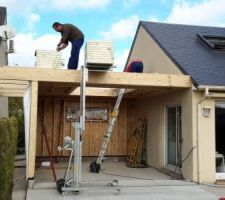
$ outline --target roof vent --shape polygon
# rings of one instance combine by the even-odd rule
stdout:
[[[209,47],[214,50],[221,50],[225,51],[225,34],[224,36],[222,35],[205,35],[198,33],[197,35],[201,41],[202,41]]]

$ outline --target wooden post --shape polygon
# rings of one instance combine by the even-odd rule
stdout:
[[[28,179],[32,179],[34,178],[35,168],[35,163],[36,149],[36,145],[37,127],[37,109],[38,103],[37,105],[38,99],[38,82],[36,81],[32,81],[31,86],[31,99],[30,118],[30,122],[29,137],[28,156]]]

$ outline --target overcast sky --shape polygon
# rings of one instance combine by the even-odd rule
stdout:
[[[60,35],[52,30],[52,23],[56,21],[63,23],[71,23],[79,27],[85,33],[85,40],[113,40],[114,45],[115,63],[117,66],[117,71],[122,71],[128,55],[134,36],[138,24],[140,20],[161,22],[170,23],[176,23],[196,25],[219,26],[225,26],[225,0],[135,0],[55,0],[0,0],[0,6],[6,6],[8,15],[8,24],[16,29],[15,45],[16,53],[9,56],[9,64],[23,66],[27,67],[34,66],[35,60],[34,53],[36,49],[55,50],[56,45],[60,39]],[[62,56],[67,64],[70,51],[70,46],[67,49],[62,51]],[[83,64],[84,56],[84,45],[81,51],[79,65]]]

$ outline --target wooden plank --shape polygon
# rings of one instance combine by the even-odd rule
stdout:
[[[90,131],[91,129],[90,136],[90,156],[94,156],[98,155],[100,148],[99,134],[100,130],[100,123],[97,121],[91,121],[90,124]]]
[[[15,91],[9,92],[11,91],[0,91],[0,96],[3,97],[23,97],[24,95],[24,93],[19,92]]]
[[[0,84],[7,84],[22,85],[27,85],[28,86],[29,85],[29,81],[17,80],[0,80]]]
[[[115,91],[115,89],[111,88],[99,88],[91,87],[87,87],[85,92],[86,96],[96,96],[111,97],[116,97],[117,95]],[[79,96],[80,94],[80,87],[77,88],[69,94],[72,96]]]
[[[85,156],[89,156],[90,154],[90,131],[91,133],[90,126],[90,122],[86,122],[85,125],[85,130],[82,136],[82,155]]]
[[[24,85],[18,84],[19,85],[14,84],[4,83],[0,83],[0,89],[16,90],[21,90],[25,91],[27,89],[28,85]]]
[[[39,95],[44,96],[66,96],[70,95],[71,91],[71,87],[61,87],[45,86],[41,86],[43,87],[39,87]]]
[[[5,67],[1,67],[0,70],[0,79],[5,80],[5,79],[16,80],[23,80],[34,81],[53,82],[70,82],[79,83],[80,81],[80,71],[74,70],[53,69],[42,68],[38,68],[18,67],[11,67],[7,66]]]
[[[160,88],[154,87],[156,88],[146,89],[138,89],[138,90],[136,89],[125,94],[124,97],[127,98],[135,98],[139,97],[137,98],[151,97],[160,95],[173,92],[178,90],[180,90],[180,88]]]
[[[39,88],[49,87],[60,88],[65,88],[65,87],[69,88],[73,88],[75,87],[73,82],[49,82],[43,81],[45,82],[40,82],[39,84]]]
[[[191,87],[191,81],[189,76],[181,75],[158,74],[144,73],[136,73],[114,72],[105,72],[107,73],[99,72],[91,72],[93,73],[89,73],[89,78],[87,84],[87,86],[98,87],[107,87],[112,88],[110,87],[119,88],[141,88],[162,87],[170,87],[187,88]]]
[[[31,101],[30,120],[30,127],[29,138],[28,157],[28,171],[27,178],[34,178],[35,168],[35,163],[36,149],[36,145],[37,127],[37,110],[38,92],[38,82],[34,81],[31,84]]]
[[[0,96],[13,97],[23,97],[25,92],[28,87],[29,83],[28,81],[24,81],[10,80],[0,80]]]
[[[11,94],[15,93],[24,94],[26,90],[27,89],[23,89],[11,88],[13,89],[5,88],[0,88],[0,92],[5,93],[11,93]]]
[[[127,143],[126,145],[127,131],[127,106],[126,102],[122,101],[121,104],[119,113],[117,123],[118,121],[117,128],[117,142],[116,140],[117,148],[117,152],[116,154],[121,156],[125,156],[126,154],[126,149]]]
[[[153,73],[137,73],[115,72],[96,72],[90,71],[88,80],[87,85],[92,87],[125,88],[140,88],[163,87],[191,88],[192,84],[190,76],[184,75],[157,74]],[[75,84],[73,86],[80,85],[80,70],[72,70],[50,69],[31,68],[27,68],[17,67],[19,68],[11,67],[0,67],[0,79],[5,80],[5,79],[18,80],[26,80],[46,82],[63,82],[67,83],[70,82]]]
[[[47,99],[45,100],[44,111],[44,126],[45,126],[47,131],[46,134],[47,138],[49,142],[50,147],[50,151],[52,152],[52,148],[53,142],[52,143],[53,137],[53,110],[54,100],[52,99]],[[47,147],[45,139],[43,139],[43,156],[49,156],[48,153]]]
[[[61,112],[60,114],[61,106],[61,100],[57,99],[55,100],[54,101],[54,107],[53,114],[54,118],[53,123],[54,123],[53,136],[53,156],[57,156],[58,152],[57,147],[58,149],[58,138],[60,133],[59,132],[60,128],[60,124]]]
[[[38,108],[37,123],[37,144],[36,153],[37,151],[36,155],[38,156],[42,156],[43,154],[42,149],[43,151],[43,136],[42,131],[43,133],[42,121],[44,117],[43,106],[44,100],[42,99],[38,101]]]

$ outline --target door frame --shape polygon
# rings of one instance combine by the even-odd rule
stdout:
[[[170,104],[166,105],[165,106],[165,127],[165,144],[164,142],[165,150],[165,159],[164,164],[166,168],[173,171],[179,167],[174,165],[168,164],[168,108],[176,108],[176,163],[177,165],[178,155],[179,154],[181,154],[180,155],[182,159],[181,153],[182,155],[182,148],[180,143],[177,144],[177,140],[178,142],[182,137],[182,108],[180,104]],[[180,119],[180,124],[178,121],[178,117],[177,112],[178,114],[178,108],[181,108],[179,109]],[[180,130],[180,134],[178,136],[178,129]],[[180,151],[178,154],[178,147],[180,150]],[[180,145],[179,147],[177,146]]]

